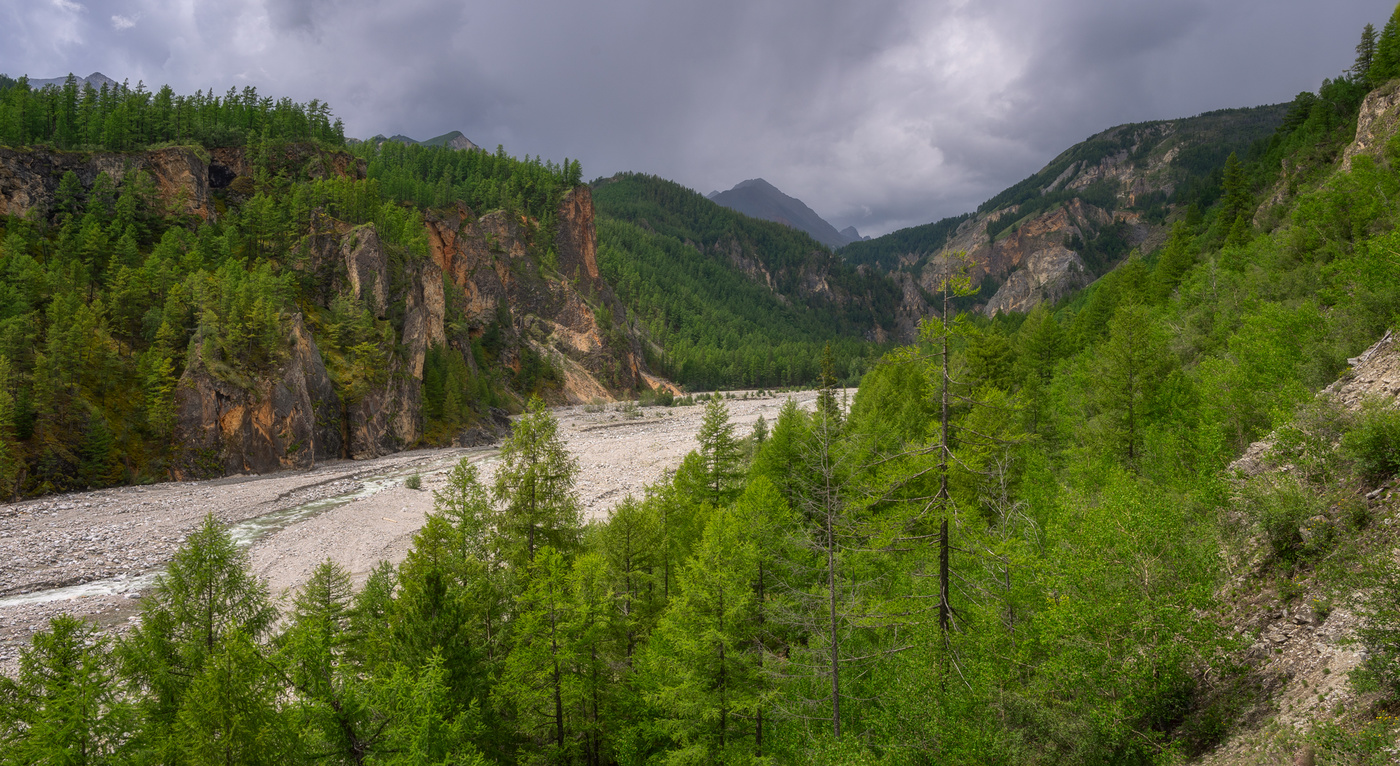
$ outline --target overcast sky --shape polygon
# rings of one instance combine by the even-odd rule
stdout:
[[[757,176],[802,199],[833,224],[873,235],[958,214],[1038,169],[1065,148],[1111,125],[1289,100],[1350,66],[1363,24],[1383,25],[1395,6],[1374,0],[807,0],[521,0],[490,2],[440,0],[0,0],[0,73],[44,78],[95,72],[183,92],[254,85],[264,95],[327,100],[353,137],[400,133],[423,139],[458,129],[487,149],[502,143],[511,154],[581,159],[588,179],[630,169],[668,177],[705,193]]]

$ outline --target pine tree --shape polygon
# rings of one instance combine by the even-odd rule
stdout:
[[[790,505],[795,506],[798,501],[797,485],[801,466],[801,445],[810,429],[810,417],[800,409],[792,398],[788,398],[781,409],[771,434],[755,455],[750,472],[751,476],[761,475],[767,477]]]
[[[1028,429],[1032,433],[1039,433],[1042,429],[1050,408],[1049,389],[1058,362],[1064,353],[1064,338],[1059,323],[1046,305],[1041,304],[1031,311],[1019,331],[1016,367],[1021,383]]]
[[[306,752],[359,765],[382,751],[387,728],[381,723],[386,712],[372,704],[373,693],[363,668],[349,649],[363,639],[352,621],[353,594],[348,571],[328,558],[314,569],[308,581],[295,595],[289,626],[278,639],[277,664],[284,669],[286,681],[297,694],[298,703],[290,713],[303,736]]]
[[[124,675],[133,680],[142,694],[141,706],[153,747],[161,753],[179,752],[188,733],[180,720],[192,684],[203,677],[202,694],[216,694],[222,682],[242,679],[251,702],[263,699],[265,680],[253,669],[235,667],[240,662],[251,661],[259,649],[254,645],[266,635],[276,616],[265,585],[247,570],[247,552],[237,546],[221,524],[210,513],[193,532],[141,604],[141,622],[121,642],[118,648]],[[205,677],[205,666],[218,655],[221,665]],[[208,710],[205,696],[201,696],[192,715]],[[225,653],[226,645],[234,635],[237,646]]]
[[[699,547],[679,578],[678,595],[661,619],[648,648],[646,687],[650,701],[666,712],[660,726],[678,745],[671,757],[679,762],[726,763],[745,761],[756,747],[753,726],[761,695],[758,653],[755,641],[754,583],[757,553],[752,539],[733,510],[723,509],[712,517]]]
[[[8,358],[0,355],[0,498],[14,498],[18,493],[18,483],[23,467],[23,450],[17,438],[16,427],[16,405],[12,390],[14,383],[11,372],[11,365]]]
[[[298,732],[292,729],[290,717],[280,715],[279,702],[283,689],[280,677],[268,661],[261,644],[236,627],[223,637],[217,648],[204,662],[185,690],[171,742],[186,762],[240,764],[251,766],[282,764],[298,760],[301,749]]]
[[[818,413],[832,420],[833,423],[839,424],[842,415],[840,406],[836,398],[835,390],[838,382],[835,375],[835,367],[830,342],[824,345],[819,384],[819,392],[816,407]]]
[[[758,476],[748,484],[736,504],[736,518],[754,544],[753,591],[753,650],[760,673],[764,670],[767,655],[777,655],[788,640],[776,615],[780,615],[785,599],[779,590],[785,575],[791,580],[796,547],[789,538],[797,524],[794,514],[777,490],[765,477]],[[756,757],[763,758],[765,709],[770,690],[770,679],[760,676],[755,682],[760,691],[754,708]]]
[[[994,326],[989,329],[971,334],[968,340],[966,354],[970,384],[976,387],[990,385],[1003,390],[1010,389],[1015,361],[1015,351],[1011,344],[999,327]]]
[[[575,660],[573,646],[566,633],[570,609],[569,566],[564,556],[548,545],[543,545],[529,564],[528,586],[518,599],[515,615],[517,640],[506,660],[500,693],[510,701],[521,733],[527,737],[537,758],[527,759],[562,764],[571,760],[572,731],[566,725],[565,702],[565,674]]]
[[[54,205],[57,216],[56,223],[61,226],[69,220],[76,217],[84,208],[85,193],[81,183],[74,172],[70,170],[63,174],[54,195]]]
[[[641,503],[629,496],[616,506],[605,526],[601,529],[599,544],[611,577],[619,614],[615,624],[625,663],[630,667],[638,644],[650,632],[664,604],[662,579],[665,555],[662,523],[657,512],[657,503]]]

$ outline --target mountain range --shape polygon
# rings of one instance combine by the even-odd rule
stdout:
[[[526,409],[500,453],[494,503],[470,464],[433,480],[439,503],[399,567],[378,568],[357,596],[330,564],[317,596],[299,598],[281,637],[243,632],[197,589],[156,584],[114,652],[55,621],[0,686],[0,751],[32,763],[75,721],[54,676],[114,711],[82,724],[138,761],[225,754],[281,748],[303,760],[431,754],[431,761],[1020,764],[1393,763],[1400,724],[1400,576],[1395,565],[1400,436],[1394,327],[1400,304],[1400,10],[1379,37],[1368,24],[1355,68],[1284,104],[1112,127],[1081,142],[969,213],[834,248],[797,225],[812,210],[757,178],[730,191],[761,219],[662,178],[626,172],[585,185],[579,166],[418,144],[402,135],[349,145],[319,109],[197,96],[157,101],[119,88],[111,110],[0,77],[0,491],[16,497],[180,478],[269,471],[424,446],[484,444]],[[794,403],[740,436],[720,395],[709,399],[695,452],[583,531],[572,492],[577,471],[544,404],[591,403],[601,429],[645,426],[695,402],[672,383],[696,389],[820,385],[811,415]],[[253,727],[216,715],[231,688]],[[10,506],[21,523],[39,528],[43,502]],[[947,307],[948,278],[967,275],[974,288]],[[193,101],[209,120],[192,124],[170,119]],[[196,537],[171,574],[200,556]],[[859,382],[850,405],[833,387]]]

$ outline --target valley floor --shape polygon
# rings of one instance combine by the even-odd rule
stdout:
[[[480,465],[484,485],[492,482],[495,448],[412,450],[365,461],[333,461],[310,470],[74,493],[0,506],[0,672],[14,674],[20,649],[58,613],[72,613],[119,631],[138,615],[140,593],[165,566],[184,538],[210,512],[230,527],[236,539],[248,545],[253,572],[266,579],[274,596],[290,592],[305,581],[317,564],[329,557],[348,568],[359,585],[379,561],[400,562],[433,505],[433,490],[443,486],[448,471],[465,456]],[[580,464],[578,490],[586,519],[605,518],[615,504],[675,469],[694,446],[704,406],[626,408],[612,404],[604,406],[576,406],[554,409],[562,435]],[[760,415],[773,424],[788,395],[739,394],[728,403],[736,435],[745,436]],[[812,409],[817,392],[791,394],[803,409]],[[421,490],[408,489],[404,482],[413,474],[421,476]]]

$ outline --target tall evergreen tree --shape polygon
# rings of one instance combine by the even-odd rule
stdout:
[[[1369,82],[1379,85],[1400,75],[1400,5],[1398,5],[1383,28],[1376,45],[1374,56],[1369,71]]]
[[[502,508],[499,531],[506,536],[507,558],[522,571],[533,560],[538,549],[546,544],[565,554],[576,550],[580,542],[581,515],[574,483],[579,469],[577,460],[570,455],[558,432],[558,423],[539,398],[531,398],[525,414],[516,420],[510,437],[502,444],[493,495]]]
[[[1360,41],[1356,48],[1356,59],[1350,71],[1354,79],[1364,83],[1369,81],[1369,77],[1375,57],[1378,38],[1376,30],[1373,24],[1367,23],[1363,29]]]
[[[757,554],[752,538],[732,509],[722,509],[713,516],[702,541],[679,579],[679,594],[658,625],[647,656],[649,698],[666,713],[660,725],[677,744],[672,756],[679,762],[706,763],[747,763],[758,747],[753,723],[761,698],[759,655],[754,638],[756,628],[753,585]]]
[[[1130,304],[1119,308],[1111,324],[1109,340],[1102,350],[1097,366],[1100,404],[1110,419],[1110,431],[1117,448],[1130,464],[1139,457],[1146,424],[1157,391],[1164,380],[1170,364],[1166,342],[1145,307]]]
[[[118,650],[124,672],[141,694],[141,709],[154,750],[164,760],[184,750],[186,726],[195,725],[181,716],[200,716],[216,709],[207,696],[189,697],[196,681],[202,695],[217,694],[224,684],[244,683],[240,688],[228,687],[230,693],[248,692],[247,700],[258,712],[267,700],[267,680],[254,670],[237,667],[260,652],[258,644],[271,627],[276,615],[264,584],[247,570],[247,552],[237,546],[212,513],[201,522],[141,604],[141,622],[121,641]],[[205,667],[217,656],[220,664],[205,676]],[[193,712],[185,713],[187,703],[195,706]],[[225,646],[232,636],[237,646]]]
[[[703,473],[705,500],[716,506],[724,505],[737,494],[742,476],[742,445],[734,435],[733,425],[730,421],[728,407],[717,392],[708,400],[696,438],[699,443],[698,452]]]
[[[21,651],[17,678],[0,677],[0,764],[7,766],[58,763],[84,766],[118,762],[136,729],[129,703],[124,700],[111,651],[111,642],[96,627],[76,617],[65,615],[51,619],[47,630],[34,634],[30,647]]]

